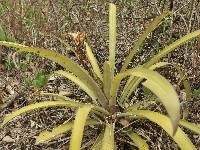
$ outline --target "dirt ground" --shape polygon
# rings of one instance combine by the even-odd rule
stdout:
[[[27,0],[23,1],[17,0],[0,0],[0,40],[4,40],[13,41],[27,45],[46,48],[54,50],[62,54],[71,56],[75,61],[76,59],[65,46],[60,43],[56,37],[61,37],[64,33],[81,31],[86,33],[88,39],[101,66],[108,57],[108,1],[104,0],[81,0],[77,1],[67,0],[49,0],[39,1]],[[117,5],[117,72],[120,69],[123,61],[138,38],[151,21],[162,12],[171,9],[173,12],[173,16],[165,20],[145,41],[141,49],[133,59],[128,68],[130,68],[143,63],[160,50],[177,39],[187,34],[200,28],[200,0],[173,0],[154,0],[118,0],[113,2]],[[71,82],[62,78],[51,78],[47,85],[37,89],[31,82],[36,78],[38,72],[49,74],[56,70],[62,69],[60,66],[46,59],[33,55],[29,56],[25,55],[17,56],[13,48],[0,47],[0,116],[1,122],[4,115],[29,104],[49,99],[48,97],[36,97],[37,93],[43,91],[62,93],[83,101],[87,100],[87,95]],[[60,150],[68,149],[69,139],[70,135],[66,134],[57,139],[53,140],[48,143],[44,144],[35,145],[35,138],[42,130],[47,129],[51,130],[53,126],[64,122],[73,116],[73,110],[61,107],[57,108],[49,108],[31,112],[19,117],[0,130],[0,149],[5,150],[39,150],[44,149],[51,150],[55,149]],[[163,60],[173,63],[180,64],[185,71],[185,75],[190,82],[193,92],[200,87],[200,37],[178,48],[168,55]],[[135,122],[132,126],[146,140],[152,150],[178,150],[176,143],[158,126],[148,121],[141,120]],[[180,102],[185,98],[183,86],[180,83],[180,79],[176,71],[171,67],[167,67],[158,71],[171,81],[180,96]],[[189,111],[188,121],[200,124],[200,96],[195,95],[191,100],[188,107]],[[87,127],[90,128],[85,134],[83,145],[83,149],[88,149],[98,132],[93,127]],[[193,133],[187,130],[184,130],[188,135],[197,149],[200,149],[200,136]],[[131,149],[127,143],[118,142],[118,149]],[[163,111],[161,105],[155,104],[152,108],[158,111]],[[65,37],[65,40],[73,45],[71,38]],[[2,29],[6,31],[6,35],[1,31]],[[135,96],[143,94],[135,93]],[[138,149],[133,146],[132,149]]]

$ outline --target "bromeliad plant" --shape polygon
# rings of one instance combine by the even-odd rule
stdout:
[[[104,129],[99,135],[94,143],[90,148],[94,150],[100,149],[105,150],[114,150],[116,147],[116,135],[119,135],[129,139],[137,147],[142,150],[147,150],[149,147],[143,138],[130,128],[132,121],[138,119],[147,119],[161,126],[172,138],[182,150],[189,150],[196,149],[190,140],[184,132],[179,126],[185,127],[198,134],[200,134],[200,128],[195,125],[180,118],[180,104],[178,96],[173,87],[166,79],[153,69],[169,64],[165,62],[159,62],[160,58],[161,58],[169,53],[179,46],[200,35],[200,30],[191,33],[174,42],[166,47],[153,57],[146,63],[142,65],[131,69],[127,69],[128,64],[147,36],[159,25],[163,18],[164,18],[172,13],[168,11],[164,12],[154,20],[138,40],[123,64],[121,71],[117,74],[114,73],[115,67],[116,33],[116,7],[114,4],[110,4],[109,9],[109,60],[104,63],[103,74],[99,68],[98,63],[94,55],[90,46],[85,42],[87,56],[92,66],[93,76],[98,77],[94,79],[88,72],[88,71],[81,67],[75,62],[67,57],[50,50],[39,48],[30,47],[23,45],[9,42],[1,41],[0,45],[14,47],[19,49],[19,52],[30,52],[49,59],[59,64],[65,68],[65,70],[56,71],[55,74],[62,75],[75,83],[84,91],[89,95],[92,101],[87,103],[82,103],[65,96],[53,93],[44,93],[49,96],[55,96],[57,100],[51,101],[46,101],[40,102],[26,106],[7,115],[4,119],[1,128],[16,117],[22,114],[30,111],[36,109],[59,106],[72,107],[78,108],[77,109],[75,120],[54,127],[52,131],[42,131],[36,139],[37,144],[45,142],[57,137],[62,134],[71,131],[71,138],[69,146],[69,150],[80,150],[82,141],[85,126],[93,125]],[[129,105],[130,100],[129,97],[135,90],[139,84],[141,84],[150,90],[164,106],[168,114],[166,115],[146,109],[142,107],[138,107],[137,104]],[[125,78],[129,78],[125,85],[123,91],[118,94],[120,83]],[[95,119],[91,119],[90,114],[96,115]],[[125,124],[121,122],[127,122]]]

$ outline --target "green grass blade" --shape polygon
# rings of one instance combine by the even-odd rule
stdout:
[[[79,108],[76,114],[75,120],[74,123],[72,130],[72,134],[71,137],[69,150],[79,150],[81,149],[81,145],[83,136],[84,128],[88,115],[92,108],[91,106],[82,106],[84,107]]]
[[[89,60],[92,66],[94,72],[101,81],[103,80],[102,74],[99,67],[98,62],[93,53],[91,48],[88,44],[88,43],[85,42],[86,48],[86,52]]]
[[[124,77],[132,75],[132,76],[136,76],[138,77],[147,79],[144,83],[143,81],[143,85],[152,91],[160,100],[165,107],[170,117],[173,128],[174,129],[173,132],[175,132],[178,125],[178,122],[180,118],[180,105],[179,101],[178,96],[172,85],[170,84],[168,80],[167,80],[162,76],[158,73],[154,71],[148,69],[142,68],[133,68],[135,69],[130,69],[124,72],[118,74],[115,78],[113,84],[113,88],[111,93],[113,93],[111,98],[116,98],[117,92],[117,90],[121,81]]]
[[[141,36],[134,46],[132,50],[131,49],[130,53],[126,59],[125,62],[122,67],[121,72],[126,70],[127,67],[129,63],[133,57],[134,55],[140,47],[141,45],[149,34],[159,25],[163,18],[165,18],[167,16],[173,14],[169,11],[166,11],[162,13],[162,14],[155,18],[155,19],[145,31]]]
[[[105,94],[108,100],[109,98],[110,100],[110,92],[111,88],[112,78],[110,75],[111,74],[111,70],[110,65],[108,61],[107,60],[104,64],[103,80],[103,89]]]
[[[59,137],[63,135],[61,134],[67,133],[65,132],[71,131],[74,122],[70,121],[70,122],[65,123],[54,127],[52,130],[52,131],[45,130],[40,133],[36,138],[36,144],[44,143],[51,140]],[[88,120],[87,120],[85,124],[86,126],[89,125],[97,125],[102,124],[102,123],[92,119]]]
[[[115,5],[111,3],[109,5],[109,59],[110,65],[112,72],[111,76],[114,76],[115,61],[116,45],[116,5]]]
[[[114,138],[114,126],[116,125],[107,123],[106,126],[106,127],[104,135],[102,142],[102,150],[114,150],[115,149]]]
[[[95,91],[98,98],[98,102],[103,106],[106,108],[108,104],[108,101],[105,96],[102,90],[101,89],[89,74],[88,72],[79,66],[72,60],[68,58],[68,57],[47,49],[30,47],[23,45],[10,42],[0,41],[0,45],[13,47],[21,49],[17,52],[30,52],[35,53],[41,56],[49,59],[59,64],[71,72],[75,75],[80,79],[92,89]]]
[[[136,145],[139,149],[140,150],[149,150],[149,146],[148,145],[144,139],[141,139],[143,138],[136,133],[132,131],[130,132],[127,133],[127,134],[130,138]]]
[[[58,71],[55,72],[55,73],[63,76],[67,78],[76,84],[83,90],[91,97],[95,104],[97,104],[96,100],[97,98],[97,96],[94,90],[92,89],[90,89],[90,87],[77,77],[75,76],[71,73],[66,71],[60,70]]]
[[[162,50],[151,59],[143,66],[148,68],[160,60],[160,58],[164,57],[166,55],[172,51],[176,48],[192,39],[196,37],[200,36],[200,30],[197,30],[184,36],[171,44]]]
[[[119,117],[126,116],[131,116],[135,117],[135,115],[138,116],[144,117],[157,124],[163,128],[173,139],[178,145],[181,149],[182,150],[196,150],[195,146],[192,143],[186,134],[182,131],[180,127],[178,127],[176,132],[174,136],[173,135],[173,128],[172,128],[170,119],[166,116],[161,114],[160,113],[147,110],[135,110],[133,111],[119,115]]]
[[[179,121],[179,125],[180,125],[194,132],[195,133],[200,135],[200,127],[196,124],[189,122],[185,120],[181,120]]]

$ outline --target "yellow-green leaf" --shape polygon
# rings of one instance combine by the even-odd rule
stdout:
[[[151,70],[154,70],[158,68],[160,68],[167,65],[170,65],[170,63],[166,62],[159,62],[155,64],[148,68]]]
[[[128,132],[127,134],[130,138],[136,145],[139,149],[140,150],[149,150],[149,146],[148,145],[144,139],[141,139],[143,138],[136,133],[132,131]]]
[[[121,99],[121,103],[124,103],[132,93],[134,90],[135,92],[135,90],[137,86],[137,85],[142,81],[137,79],[139,79],[138,77],[130,76],[130,77],[127,82],[123,90],[122,94],[120,98]],[[148,68],[151,70],[155,70],[154,69],[162,67],[166,65],[167,65],[171,64],[167,62],[159,62],[155,64]]]
[[[20,115],[33,110],[38,109],[52,107],[58,106],[73,107],[78,107],[86,105],[84,104],[79,102],[69,101],[70,100],[66,101],[60,100],[62,101],[57,100],[59,101],[48,101],[40,102],[33,104],[31,104],[27,106],[25,106],[5,116],[5,117],[2,124],[1,123],[1,127],[5,125],[5,124],[9,122],[14,118]]]
[[[107,122],[105,131],[104,136],[102,142],[102,150],[114,150],[115,149],[114,138],[114,129],[115,125],[113,123],[111,124],[108,123]]]
[[[200,34],[200,30],[197,30],[193,32],[188,34],[177,40],[168,46],[166,47],[157,54],[144,65],[144,67],[148,67],[147,68],[151,66],[160,60],[160,58],[161,58],[169,53],[179,46],[185,43],[194,38],[199,36]]]
[[[197,124],[189,122],[185,120],[181,120],[179,121],[179,125],[180,125],[194,132],[195,133],[200,135],[200,128]]]
[[[173,139],[178,145],[181,149],[182,150],[196,150],[195,146],[192,143],[186,134],[182,131],[180,127],[178,127],[176,132],[173,136],[173,128],[172,128],[170,119],[166,116],[161,114],[160,113],[147,110],[135,110],[119,115],[119,117],[125,116],[129,116],[134,118],[135,116],[139,116],[144,117],[157,124],[163,128]]]
[[[52,131],[45,130],[40,133],[36,138],[36,143],[34,144],[38,144],[46,142],[53,139],[57,138],[63,134],[64,133],[66,133],[71,130],[73,126],[73,122],[70,121],[70,122],[65,123],[57,126],[52,129]]]
[[[16,117],[27,112],[37,109],[52,107],[60,106],[71,107],[77,107],[86,106],[84,105],[94,107],[94,110],[105,114],[106,115],[110,114],[103,108],[89,104],[86,104],[78,102],[72,101],[70,99],[68,100],[62,101],[64,100],[48,101],[40,102],[33,104],[31,104],[27,106],[25,106],[5,116],[5,117],[2,124],[1,123],[1,127],[2,127],[7,123],[9,122]]]
[[[112,73],[111,76],[113,76],[115,65],[115,56],[116,50],[115,52],[116,46],[116,5],[115,5],[111,3],[109,5],[109,60]]]
[[[36,138],[36,144],[43,143],[48,141],[59,137],[60,136],[62,136],[62,134],[66,133],[72,129],[73,125],[74,122],[70,121],[70,122],[65,123],[54,127],[52,130],[52,131],[45,130],[40,133]],[[95,125],[102,124],[102,123],[95,120],[89,119],[91,120],[87,120],[85,124],[86,125]]]
[[[148,35],[159,25],[163,18],[165,18],[167,16],[173,14],[169,11],[164,11],[162,14],[155,18],[155,19],[149,26],[145,31],[140,37],[136,43],[133,48],[130,52],[130,53],[126,59],[125,62],[122,67],[121,72],[122,72],[123,70],[124,72],[127,67],[129,63],[133,57],[134,55],[137,51]]]
[[[86,84],[87,84],[89,88],[94,90],[98,98],[98,101],[105,109],[108,105],[108,101],[105,96],[102,90],[101,89],[89,74],[87,71],[82,68],[76,63],[72,60],[68,58],[68,57],[55,52],[47,49],[30,47],[23,45],[10,42],[0,41],[0,45],[8,46],[17,48],[21,49],[17,52],[30,52],[35,53],[41,56],[49,59],[59,64],[71,72]]]
[[[197,30],[193,32],[189,34],[188,34],[174,42],[162,50],[146,63],[143,66],[143,67],[148,68],[150,67],[157,62],[163,57],[172,51],[179,46],[200,35],[200,30]],[[128,89],[125,90],[129,93],[124,93],[123,98],[123,102],[124,100],[124,99],[129,97],[129,96],[136,88],[141,81],[141,78],[133,78],[129,77],[131,78],[129,82],[129,84],[130,84]],[[186,87],[190,86],[188,85],[185,84],[186,85]],[[124,69],[126,69],[125,67]],[[188,88],[187,90],[189,90]]]
[[[72,134],[71,137],[69,150],[79,150],[81,149],[81,145],[83,136],[84,128],[86,121],[88,115],[92,108],[91,106],[84,106],[80,108],[79,108],[76,114],[75,120],[74,123],[72,130]]]
[[[117,92],[117,90],[121,81],[124,77],[132,75],[132,76],[136,76],[138,77],[147,79],[146,81],[142,83],[145,87],[149,88],[160,100],[165,107],[170,117],[173,128],[173,133],[175,132],[178,125],[178,122],[180,118],[180,105],[179,101],[178,96],[172,85],[170,84],[168,80],[167,80],[162,76],[158,73],[154,71],[148,69],[142,68],[133,68],[135,69],[130,69],[124,72],[118,74],[114,79],[112,93],[112,97],[110,98],[116,98]]]
[[[104,64],[103,80],[103,86],[104,92],[108,100],[109,98],[110,100],[110,92],[111,88],[112,78],[110,75],[111,74],[111,70],[110,65],[108,61],[107,60]]]
[[[91,48],[88,44],[88,43],[85,42],[86,48],[86,52],[89,60],[92,66],[94,72],[101,81],[103,80],[101,71],[100,70],[97,60],[94,55]]]
[[[62,75],[72,81],[76,84],[83,90],[91,97],[95,104],[97,104],[96,100],[97,98],[97,96],[94,90],[92,89],[90,89],[90,87],[77,77],[75,76],[71,73],[66,71],[60,70],[55,72],[57,74]]]

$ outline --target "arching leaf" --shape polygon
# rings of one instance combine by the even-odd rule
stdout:
[[[195,133],[200,135],[200,128],[197,124],[189,122],[185,120],[180,120],[179,123],[180,125],[194,132]]]
[[[84,105],[94,107],[94,110],[99,111],[102,113],[104,113],[108,115],[109,113],[107,111],[100,107],[88,104],[80,103],[81,102],[76,102],[68,100],[69,101],[65,100],[66,101],[60,100],[56,100],[58,101],[48,101],[40,102],[23,107],[11,113],[6,116],[5,117],[2,124],[1,123],[1,127],[2,127],[7,123],[9,122],[16,117],[27,112],[37,109],[52,107],[60,106],[71,107],[77,107],[86,106]]]
[[[200,30],[197,30],[193,32],[184,36],[171,44],[162,50],[157,54],[152,57],[154,58],[151,58],[148,62],[143,65],[143,67],[148,68],[150,67],[157,62],[163,57],[168,54],[176,48],[192,39],[199,36],[200,34]],[[136,78],[130,77],[128,84],[129,84],[127,89],[126,87],[126,92],[124,93],[122,98],[124,102],[125,98],[128,98],[131,93],[135,91],[135,90],[138,85],[142,80],[141,78]]]
[[[147,68],[151,66],[160,60],[160,58],[164,57],[166,55],[172,51],[176,48],[192,39],[199,36],[200,34],[200,30],[197,30],[193,32],[188,34],[177,40],[168,46],[166,47],[157,54],[153,56],[154,57],[150,59],[144,66],[144,67],[148,67]]]
[[[133,91],[135,91],[136,88],[139,83],[140,83],[142,79],[139,80],[139,78],[134,76],[130,76],[130,77],[127,82],[123,90],[122,94],[120,98],[121,99],[121,103],[124,103],[126,101]],[[151,70],[155,70],[154,69],[162,67],[166,65],[167,65],[171,64],[167,62],[159,62],[155,64],[148,68]]]
[[[8,46],[17,48],[21,49],[17,52],[31,52],[37,54],[41,56],[49,59],[59,64],[71,72],[86,84],[87,84],[89,88],[94,90],[98,99],[98,101],[105,109],[108,105],[108,101],[105,96],[101,89],[89,74],[88,72],[79,66],[72,60],[68,58],[68,57],[55,52],[47,49],[30,47],[23,45],[10,42],[0,41],[0,45]]]
[[[76,84],[84,91],[91,97],[95,104],[97,104],[96,99],[97,101],[97,96],[94,90],[92,89],[90,89],[90,87],[77,77],[75,76],[71,73],[66,71],[60,70],[58,71],[57,71],[54,73],[61,75],[62,75],[70,80]]]
[[[176,132],[173,136],[173,128],[172,128],[170,119],[166,116],[161,114],[160,113],[147,110],[135,110],[119,115],[119,117],[123,117],[128,116],[132,118],[132,117],[134,118],[136,116],[144,117],[157,124],[163,128],[173,139],[178,145],[181,149],[182,150],[196,150],[195,146],[192,143],[186,134],[182,131],[180,127],[178,127]]]
[[[158,73],[154,71],[148,69],[142,68],[133,68],[135,69],[130,69],[124,72],[118,74],[114,79],[112,92],[112,96],[111,98],[115,99],[117,94],[117,90],[121,81],[124,77],[132,75],[132,76],[136,76],[138,77],[147,79],[146,81],[142,83],[142,84],[153,92],[160,100],[165,107],[170,117],[173,128],[173,132],[175,132],[178,125],[178,122],[180,118],[180,105],[179,101],[178,96],[172,85],[170,84],[168,80],[167,80],[162,76]]]
[[[172,14],[170,11],[164,11],[162,14],[155,18],[155,19],[144,32],[140,37],[136,43],[133,48],[130,52],[130,53],[126,59],[125,62],[122,67],[121,72],[122,72],[123,70],[124,72],[127,67],[129,63],[133,57],[134,55],[140,47],[141,45],[150,33],[159,25],[163,18]]]

